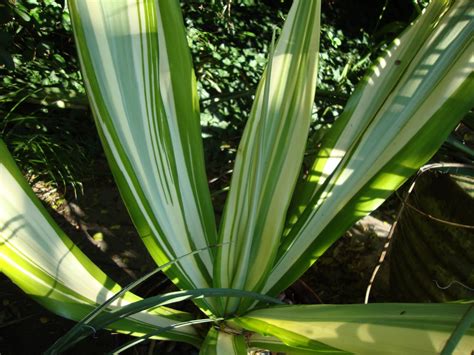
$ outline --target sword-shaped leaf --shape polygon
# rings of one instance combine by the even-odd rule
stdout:
[[[26,182],[15,164],[4,143],[0,140],[0,270],[4,273],[26,293],[51,311],[64,317],[78,321],[122,288],[108,277],[80,251],[51,218]],[[141,312],[112,324],[110,328],[122,332],[142,334],[159,329],[190,318],[188,314],[163,307],[150,312]],[[195,331],[189,327],[172,330],[163,334],[161,338],[187,342],[197,345],[201,342]],[[111,304],[109,310],[141,300],[138,296],[128,292]]]
[[[279,256],[263,292],[277,293],[292,283],[353,223],[376,208],[412,174],[432,156],[458,122],[474,105],[474,3],[468,0],[452,1],[439,0],[432,2],[420,19],[399,38],[372,70],[371,74],[350,100],[342,117],[334,125],[318,156],[308,179],[294,202],[294,211],[290,218],[290,230],[284,239],[279,251]]]
[[[216,243],[215,223],[204,166],[196,85],[191,59],[185,35],[185,30],[178,1],[86,0],[82,1],[70,0],[70,8],[75,36],[85,82],[98,129],[111,167],[125,203],[142,238],[155,261],[160,265],[196,250]],[[211,249],[182,260],[169,268],[165,273],[182,289],[210,287],[213,270],[213,253]]]
[[[300,348],[312,348],[327,353],[337,352],[337,348],[349,353],[366,354],[439,354],[444,347],[452,332],[470,305],[466,304],[369,304],[367,305],[318,305],[278,306],[267,309],[252,311],[242,317],[234,319],[230,322],[262,334],[275,336],[288,345]],[[455,354],[466,354],[471,352],[474,339],[474,326],[471,326],[466,332],[454,351]],[[321,344],[325,344],[328,348],[324,351]]]
[[[220,243],[228,243],[218,250],[215,273],[215,286],[251,290],[258,290],[266,278],[273,264],[284,224],[284,220],[301,164],[306,142],[315,92],[320,20],[320,1],[310,1],[296,0],[293,4],[277,44],[270,56],[268,65],[258,89],[253,107],[238,150],[228,199],[226,205],[220,232]],[[223,305],[227,312],[235,312],[237,305],[237,300],[228,305]]]

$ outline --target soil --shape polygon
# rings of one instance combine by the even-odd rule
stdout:
[[[83,181],[84,193],[75,198],[71,192],[64,194],[42,182],[36,183],[33,188],[57,222],[83,251],[110,276],[124,286],[153,269],[155,265],[137,234],[118,193],[105,160],[101,159],[94,163],[95,171],[93,178]],[[319,303],[362,303],[370,277],[379,259],[390,224],[381,220],[391,220],[396,202],[388,201],[375,217],[367,217],[359,222],[326,252],[306,273],[303,277],[280,296],[285,302],[298,304]],[[33,301],[4,276],[0,275],[0,355],[40,354],[73,326],[73,322],[57,316],[44,309]],[[74,347],[69,354],[102,354],[115,348],[129,340],[127,336],[101,331]],[[155,353],[180,354],[198,354],[196,350],[182,344],[152,341],[130,350],[129,354],[151,354]],[[134,292],[144,297],[174,290],[174,286],[164,276],[160,276],[138,287]],[[377,287],[372,291],[371,301],[388,300],[386,276],[389,272],[385,270],[377,275]],[[214,198],[217,203],[223,202],[224,194],[215,194]]]

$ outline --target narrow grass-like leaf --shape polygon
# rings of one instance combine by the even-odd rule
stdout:
[[[211,327],[205,339],[200,351],[200,355],[218,355],[222,354],[237,355],[247,355],[247,345],[244,336],[241,334],[234,334],[223,331],[219,331]]]
[[[164,332],[178,328],[186,326],[194,325],[213,322],[220,321],[224,318],[209,319],[198,319],[185,322],[181,322],[165,328],[147,334],[141,337],[134,339],[115,349],[108,354],[119,354],[126,350],[130,349],[130,348],[139,344],[149,339],[159,335]]]
[[[8,151],[4,143],[0,140],[0,199],[2,203],[0,210],[0,270],[4,273],[26,293],[54,313],[73,320],[79,320],[108,298],[121,290],[120,286],[108,277],[79,250],[50,217],[21,174]],[[161,308],[148,313],[142,312],[109,327],[118,331],[143,333],[173,324],[177,321],[190,319],[190,314],[165,308]],[[163,338],[185,341],[199,345],[200,339],[192,328],[183,328],[174,333],[163,334]],[[108,310],[141,300],[141,298],[131,293],[127,292],[113,302]]]
[[[147,298],[114,310],[107,314],[102,315],[90,323],[94,329],[101,329],[118,320],[124,318],[141,311],[155,307],[168,305],[187,300],[216,297],[243,298],[250,298],[255,301],[259,301],[264,303],[277,304],[284,304],[279,299],[264,295],[255,292],[223,288],[210,288],[206,289],[197,289],[172,292]]]
[[[441,352],[441,355],[448,355],[453,353],[457,347],[459,343],[466,333],[467,333],[474,323],[474,304],[471,303],[463,316],[455,328],[453,332],[447,341],[446,344]]]
[[[166,294],[149,297],[113,310],[107,314],[103,314],[94,319],[87,324],[81,327],[76,327],[60,339],[54,345],[49,351],[52,354],[57,352],[66,350],[78,342],[92,334],[98,330],[109,327],[110,324],[116,323],[123,319],[148,309],[154,309],[168,305],[188,300],[192,300],[213,297],[238,297],[236,298],[248,297],[252,299],[263,303],[282,304],[283,302],[278,299],[253,292],[238,290],[209,288],[211,289],[201,289],[171,292]],[[173,328],[173,324],[168,324],[168,326]]]
[[[474,105],[474,41],[474,3],[468,0],[452,1],[433,1],[421,18],[394,43],[350,101],[341,120],[336,121],[316,160],[309,178],[294,202],[297,218],[290,216],[289,230],[279,250],[279,255],[264,291],[275,294],[295,281],[351,224],[377,207],[412,174],[432,156],[458,122]]]
[[[284,219],[301,164],[308,132],[315,92],[320,20],[320,0],[307,1],[295,0],[277,44],[269,59],[269,63],[257,91],[254,104],[238,150],[228,199],[226,203],[220,234],[220,243],[229,243],[218,250],[215,274],[215,285],[219,287],[228,287],[237,289],[258,290],[271,270],[284,224]],[[227,313],[235,312],[238,306],[235,301],[223,306]]]
[[[207,247],[185,255],[175,260],[169,262],[147,274],[126,286],[88,314],[79,322],[57,341],[55,345],[49,350],[53,353],[66,344],[69,348],[73,343],[78,341],[77,334],[81,333],[83,328],[102,313],[108,310],[109,306],[113,305],[114,302],[126,294],[126,293],[163,269],[177,262],[181,259],[203,251],[210,248]],[[154,336],[164,333],[167,330],[172,330],[177,327],[173,326],[165,327],[156,332],[149,333]],[[131,341],[136,344],[152,336],[145,335],[138,340]],[[185,323],[179,323],[180,325],[178,328],[185,326]]]
[[[203,152],[200,131],[196,84],[178,1],[85,0],[81,1],[70,0],[69,5],[83,74],[98,130],[120,191],[135,224],[149,251],[159,266],[180,256],[216,243],[217,239],[213,212],[204,167]],[[210,250],[181,260],[166,271],[171,280],[182,288],[200,288],[210,286],[213,272],[213,251]]]
[[[439,354],[454,328],[470,305],[466,304],[370,304],[366,305],[321,305],[281,306],[253,311],[244,316],[230,321],[247,329],[274,336],[291,346],[302,347],[310,347],[314,345],[315,351],[323,344],[353,353],[366,354]],[[470,327],[455,349],[454,354],[466,354],[471,351],[474,338],[474,327]]]

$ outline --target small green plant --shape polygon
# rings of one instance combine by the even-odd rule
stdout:
[[[86,175],[87,160],[90,158],[93,145],[90,133],[84,132],[82,142],[77,142],[74,138],[83,124],[87,103],[71,34],[71,25],[68,13],[64,8],[64,2],[52,0],[44,1],[19,1],[12,2],[5,1],[0,6],[0,138],[4,140],[21,169],[28,174],[31,182],[40,179],[56,188],[72,188],[76,193],[82,189],[81,178]]]
[[[0,268],[22,289],[54,312],[77,321],[87,316],[74,331],[50,349],[51,353],[63,350],[95,329],[103,328],[161,339],[184,341],[201,348],[201,354],[243,354],[254,348],[295,353],[327,352],[402,353],[469,351],[474,335],[471,324],[473,308],[471,304],[405,304],[270,306],[275,296],[296,280],[353,222],[375,209],[434,153],[464,114],[473,106],[473,63],[474,5],[469,1],[433,1],[422,15],[388,48],[350,99],[341,115],[323,137],[311,168],[299,179],[316,88],[320,22],[320,0],[295,0],[277,43],[273,45],[236,157],[231,185],[219,231],[216,227],[204,166],[196,83],[178,1],[70,1],[69,5],[84,78],[100,137],[119,188],[138,231],[154,260],[182,291],[143,300],[117,285],[75,247],[41,207],[1,143],[0,163],[2,208],[0,212]],[[167,308],[171,303],[191,298],[207,318],[193,320],[190,314]],[[213,324],[204,337],[192,324],[205,321]]]

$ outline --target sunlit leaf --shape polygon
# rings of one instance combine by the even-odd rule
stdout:
[[[411,175],[433,155],[459,121],[474,105],[474,41],[474,7],[472,1],[434,1],[425,12],[387,51],[351,98],[343,114],[331,129],[318,154],[308,177],[293,201],[293,211],[290,215],[287,232],[279,251],[279,256],[264,290],[276,293],[292,283],[348,228],[358,219],[374,210]]]
[[[197,249],[213,245],[217,241],[214,218],[204,167],[195,79],[178,1],[98,1],[94,0],[80,1],[71,0],[70,5],[71,17],[88,94],[102,141],[116,181],[138,231],[155,261],[160,265]],[[213,249],[182,260],[168,269],[166,273],[180,288],[199,288],[210,286],[213,272]]]
[[[304,1],[296,0],[291,9],[279,40],[270,57],[267,69],[259,86],[249,121],[244,132],[237,155],[228,199],[226,205],[220,232],[220,243],[228,243],[219,249],[216,263],[215,282],[216,286],[252,290],[258,290],[271,270],[284,224],[284,219],[299,172],[307,138],[316,84],[317,59],[319,43],[320,11],[320,1]],[[238,305],[234,304],[224,305],[227,312],[234,312]]]
[[[332,353],[331,348],[325,351],[321,348],[322,344],[352,353],[365,354],[439,354],[458,322],[470,305],[466,304],[370,304],[366,305],[310,305],[280,306],[253,311],[244,316],[233,320],[238,325],[262,334],[275,336],[288,345],[298,347],[307,347],[322,351]],[[454,354],[465,354],[471,352],[474,339],[474,327],[471,326],[456,348]]]
[[[0,210],[0,271],[5,274],[26,293],[47,308],[57,314],[77,321],[120,290],[120,286],[106,275],[82,253],[55,223],[35,195],[17,168],[4,143],[0,140],[0,199],[2,203]],[[142,334],[173,324],[178,320],[186,320],[190,318],[189,314],[167,308],[159,308],[151,312],[139,313],[110,325],[111,329],[124,332]],[[199,345],[200,340],[193,329],[189,327],[163,334],[162,338],[184,341]],[[111,304],[107,311],[141,300],[138,296],[128,292]]]

